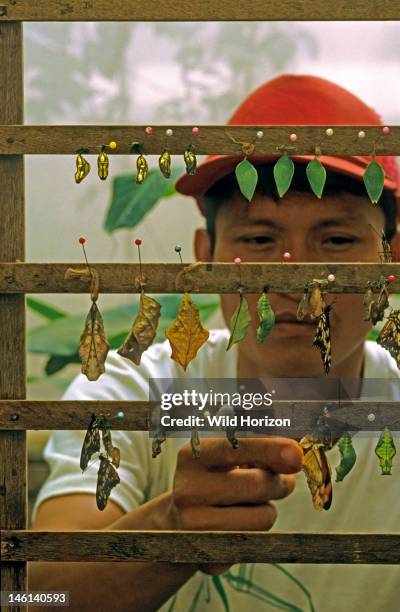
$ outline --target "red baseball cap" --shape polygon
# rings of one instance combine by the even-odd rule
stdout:
[[[238,107],[225,125],[383,125],[382,120],[376,112],[356,96],[337,84],[317,76],[284,74],[265,83],[252,92]],[[201,196],[217,181],[234,170],[237,164],[244,156],[209,155],[203,163],[199,164],[195,175],[182,174],[175,182],[175,188],[178,193],[194,197],[203,216],[205,211]],[[351,176],[362,181],[365,169],[372,158],[371,156],[327,156],[321,155],[319,159],[326,168]],[[399,173],[394,156],[377,156],[376,159],[385,171],[384,187],[395,192],[397,197],[398,215],[400,215],[400,182]],[[276,160],[279,157],[249,155],[248,160],[259,163]],[[314,157],[310,155],[289,155],[294,161],[307,162]]]

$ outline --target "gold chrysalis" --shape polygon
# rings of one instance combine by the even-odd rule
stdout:
[[[105,180],[108,176],[109,164],[109,159],[107,154],[103,149],[98,156],[97,161],[98,171],[98,175],[101,180]]]
[[[187,174],[192,175],[196,174],[197,161],[194,153],[191,149],[191,146],[190,146],[185,150],[184,155],[184,159],[186,167],[186,170]]]
[[[75,182],[78,184],[89,174],[91,167],[90,163],[84,158],[82,154],[85,150],[82,150],[82,152],[79,152],[76,158],[76,171],[74,176],[75,178]]]
[[[170,178],[171,172],[171,156],[168,150],[166,148],[159,158],[159,167],[164,177],[169,178]]]

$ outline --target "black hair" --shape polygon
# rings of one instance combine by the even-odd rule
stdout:
[[[213,184],[202,197],[205,209],[206,227],[211,240],[211,250],[214,251],[215,243],[215,223],[218,212],[223,204],[230,201],[239,189],[235,174],[232,172]],[[335,195],[345,192],[360,196],[368,196],[363,182],[346,175],[332,171],[328,169],[326,181],[322,198],[326,195]],[[396,233],[397,221],[397,202],[394,192],[384,189],[378,204],[385,216],[385,233],[387,240],[391,241]],[[276,201],[280,200],[276,187],[273,175],[273,163],[257,164],[258,179],[256,192],[271,197]],[[313,196],[306,173],[306,163],[295,163],[295,171],[289,191],[308,192]]]

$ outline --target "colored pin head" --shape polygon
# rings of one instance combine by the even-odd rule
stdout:
[[[180,245],[176,245],[174,248],[175,252],[178,253],[181,263],[183,263],[182,257],[181,254],[182,249]]]

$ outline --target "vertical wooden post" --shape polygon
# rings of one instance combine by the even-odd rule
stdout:
[[[25,296],[16,294],[0,294],[0,398],[5,399],[24,399],[26,395],[25,310]],[[27,472],[26,431],[1,431],[0,438],[0,523],[2,529],[26,529],[27,505]],[[25,257],[24,173],[24,159],[22,155],[0,156],[0,261],[24,261]],[[16,22],[1,22],[0,30],[0,124],[22,124],[24,112],[23,87],[23,24]],[[23,590],[27,589],[26,570],[26,563],[12,563],[2,563],[2,590]],[[25,610],[26,606],[19,605],[6,608],[8,610]]]

